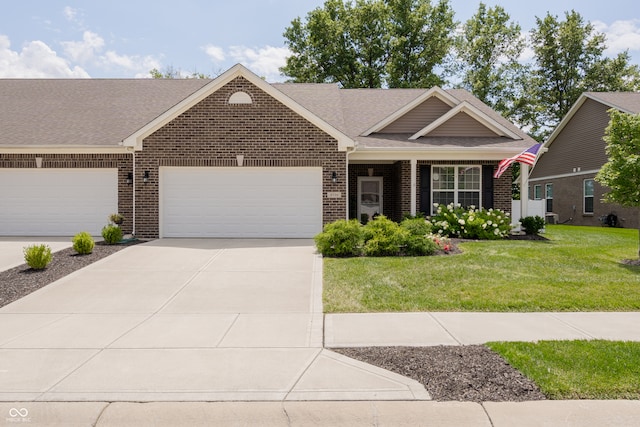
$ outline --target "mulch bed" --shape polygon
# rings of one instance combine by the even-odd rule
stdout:
[[[18,266],[6,271],[0,271],[0,308],[27,295],[67,275],[129,246],[143,242],[134,240],[122,244],[108,245],[103,242],[97,242],[91,254],[85,255],[78,255],[72,247],[52,253],[52,262],[43,270],[34,270],[25,264]]]
[[[500,356],[484,346],[478,345],[466,346],[404,347],[384,347],[338,348],[331,350],[344,355],[406,376],[422,383],[435,401],[521,401],[542,400],[546,398],[534,383],[508,364]]]

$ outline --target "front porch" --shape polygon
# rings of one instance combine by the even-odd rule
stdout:
[[[395,221],[401,221],[404,215],[422,213],[431,216],[433,203],[460,203],[464,206],[475,205],[486,209],[497,208],[507,212],[511,212],[511,174],[509,170],[498,179],[492,178],[497,161],[433,161],[412,159],[408,160],[365,162],[351,162],[348,166],[348,214],[350,219],[354,218],[364,222],[370,219],[375,214],[382,214]]]

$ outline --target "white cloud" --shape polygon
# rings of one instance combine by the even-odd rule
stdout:
[[[607,49],[605,53],[609,55],[615,55],[626,50],[632,51],[640,51],[640,20],[634,19],[632,20],[621,20],[615,21],[609,25],[600,21],[594,21],[593,24],[596,30],[605,34]]]
[[[104,39],[97,34],[90,31],[84,31],[82,41],[71,41],[61,42],[65,52],[74,62],[87,63],[93,61],[99,52],[104,48],[105,44]]]
[[[0,78],[90,78],[89,74],[82,68],[78,66],[71,66],[65,59],[58,56],[56,52],[43,42],[38,40],[29,42],[24,45],[21,51],[15,51],[11,49],[10,40],[8,36],[0,35]]]
[[[72,21],[72,22],[76,20],[78,14],[78,10],[69,6],[66,6],[63,11],[65,17],[68,21]]]
[[[114,66],[135,72],[135,78],[145,77],[149,77],[149,71],[154,68],[158,69],[162,68],[160,62],[152,56],[126,55],[121,55],[113,51],[108,51],[105,55],[100,58],[103,64],[108,67]]]
[[[287,47],[273,47],[268,45],[257,49],[243,46],[234,46],[230,47],[230,55],[236,61],[244,65],[255,73],[266,78],[266,80],[272,82],[284,80],[284,78],[278,69],[286,64],[286,57],[292,55]]]
[[[225,56],[223,48],[213,45],[210,44],[205,46],[204,45],[203,49],[207,55],[211,58],[212,61],[216,62],[220,62],[225,60]]]

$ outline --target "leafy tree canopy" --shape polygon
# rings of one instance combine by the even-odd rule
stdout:
[[[428,87],[445,83],[435,68],[443,63],[453,43],[454,15],[448,0],[440,0],[435,6],[428,0],[356,0],[356,2],[339,0],[327,0],[322,8],[316,8],[307,14],[306,21],[296,18],[284,32],[285,42],[292,53],[281,71],[295,82],[327,82],[338,83],[345,88],[378,87]]]

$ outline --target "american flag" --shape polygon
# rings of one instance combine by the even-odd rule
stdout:
[[[512,163],[517,162],[524,163],[530,165],[534,164],[538,153],[542,145],[543,144],[538,143],[517,155],[513,157],[505,159],[500,162],[496,171],[494,174],[494,178],[499,178],[508,168]]]

